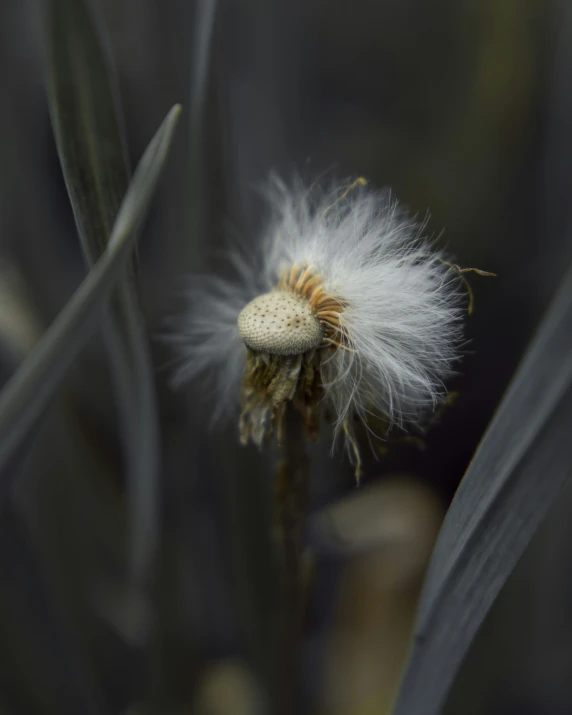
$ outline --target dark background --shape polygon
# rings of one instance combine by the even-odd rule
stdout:
[[[232,231],[254,245],[265,216],[257,191],[272,169],[287,178],[296,172],[307,178],[365,176],[373,187],[388,186],[420,218],[430,215],[428,227],[460,264],[496,272],[496,279],[471,276],[476,310],[467,321],[467,354],[451,387],[460,397],[427,438],[424,451],[398,444],[383,460],[368,462],[363,493],[380,494],[413,478],[415,496],[392,509],[408,513],[416,499],[432,504],[431,518],[440,519],[571,256],[569,227],[572,178],[572,6],[555,0],[290,0],[222,0],[217,8],[199,152],[191,139],[196,129],[186,111],[140,247],[140,287],[153,346],[163,434],[163,535],[157,633],[151,663],[136,641],[149,604],[122,603],[124,519],[120,451],[112,393],[100,339],[94,339],[81,354],[13,485],[13,498],[0,527],[0,713],[77,712],[85,688],[109,712],[123,712],[135,699],[164,703],[165,712],[237,712],[207,699],[227,687],[253,713],[268,695],[268,655],[274,644],[275,566],[272,545],[272,455],[238,447],[234,426],[207,433],[208,407],[192,387],[176,393],[168,386],[170,347],[159,339],[167,320],[184,308],[184,292],[194,273],[221,269],[216,254],[232,241]],[[3,0],[0,6],[1,93],[0,138],[0,377],[6,379],[60,310],[86,272],[52,134],[43,82],[41,4],[34,0]],[[508,584],[476,642],[451,698],[451,713],[572,713],[571,661],[570,495],[565,494]],[[197,4],[172,0],[100,0],[101,12],[118,74],[133,165],[172,103],[190,104]],[[359,556],[332,554],[317,535],[309,550],[314,554],[314,583],[301,668],[303,701],[308,712],[341,713],[383,712],[382,699],[332,694],[327,675],[331,636],[342,621],[344,634],[360,632],[356,612],[395,613],[380,592],[405,599],[394,583],[371,588],[368,566],[360,577]],[[311,513],[355,493],[352,469],[340,453],[332,459],[326,443],[312,451]],[[435,531],[414,538],[424,555],[405,589],[411,601],[397,650],[405,644],[416,591]],[[377,564],[382,575],[403,557],[385,551]],[[382,508],[371,517],[386,549]]]

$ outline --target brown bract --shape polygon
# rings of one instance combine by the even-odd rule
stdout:
[[[340,316],[345,307],[343,301],[328,295],[325,291],[320,277],[310,268],[305,266],[300,269],[295,263],[289,271],[285,271],[276,287],[279,290],[287,290],[307,300],[311,309],[323,328],[325,341],[339,347],[347,347],[347,337],[340,325]]]

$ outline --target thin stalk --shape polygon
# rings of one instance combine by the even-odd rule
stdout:
[[[307,455],[304,425],[297,412],[288,404],[285,419],[285,426],[281,457],[277,467],[276,490],[276,517],[281,563],[281,606],[277,661],[277,689],[278,693],[277,712],[281,715],[291,715],[297,711],[296,703],[298,651],[302,635],[304,604],[301,562],[302,530],[307,511],[309,472],[309,460]]]

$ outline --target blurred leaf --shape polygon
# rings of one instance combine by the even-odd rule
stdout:
[[[190,153],[189,170],[189,186],[188,211],[190,232],[200,236],[204,234],[205,226],[205,213],[204,160],[204,124],[208,74],[212,54],[211,49],[216,10],[216,0],[200,0],[196,4],[195,13],[194,35],[192,44],[191,75],[189,103],[189,149]]]
[[[265,715],[268,711],[268,704],[254,673],[250,671],[246,664],[238,660],[227,660],[212,663],[205,670],[198,684],[194,697],[192,712],[198,715]]]
[[[0,395],[0,470],[19,447],[33,423],[57,388],[62,377],[84,343],[94,332],[115,286],[123,278],[126,264],[129,260],[137,232],[146,214],[169,149],[181,108],[177,104],[171,110],[146,149],[123,201],[107,248],[62,311],[18,370],[9,381]]]
[[[104,34],[96,25],[87,0],[50,0],[47,25],[49,66],[48,81],[51,114],[61,163],[84,253],[91,265],[100,257],[110,239],[112,227],[128,184],[129,174],[126,146],[115,78],[108,55],[104,51]],[[159,432],[152,364],[135,288],[130,271],[124,283],[118,286],[112,301],[111,314],[103,321],[104,337],[110,357],[114,387],[121,420],[127,471],[128,495],[131,513],[130,563],[135,581],[144,581],[156,546],[158,523],[158,501],[156,497],[158,476]]]
[[[449,509],[434,552],[420,603],[414,642],[393,715],[435,715],[441,711],[452,683],[464,657],[494,600],[572,471],[572,441],[569,434],[572,421],[572,274],[570,270],[508,390],[475,455]]]
[[[306,538],[314,552],[328,556],[349,556],[362,554],[385,547],[402,545],[401,568],[406,572],[411,565],[408,558],[413,562],[424,549],[432,549],[436,533],[442,520],[441,507],[436,495],[431,490],[407,475],[397,475],[391,479],[387,476],[378,484],[365,487],[358,492],[347,495],[314,513],[307,519]],[[427,560],[427,555],[421,557]]]
[[[91,263],[97,260],[107,245],[115,219],[129,182],[129,170],[126,144],[115,78],[111,70],[111,64],[103,49],[103,35],[97,29],[85,0],[50,0],[48,14],[48,87],[50,110],[60,159],[76,222],[85,253]]]

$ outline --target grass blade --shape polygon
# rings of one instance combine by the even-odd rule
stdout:
[[[96,25],[88,0],[49,0],[47,21],[48,83],[49,103],[59,156],[78,231],[86,258],[91,265],[100,257],[110,238],[114,221],[128,186],[129,170],[122,117],[119,108],[117,85],[109,56],[105,49],[104,34]],[[103,322],[103,332],[110,359],[112,377],[120,418],[126,462],[131,528],[130,560],[132,575],[136,582],[145,582],[156,544],[158,525],[157,489],[159,466],[159,434],[153,373],[148,343],[140,313],[138,298],[130,271],[125,273],[126,280],[119,284],[112,299],[110,312]]]
[[[212,54],[211,49],[216,11],[216,0],[200,0],[196,5],[196,12],[192,50],[190,91],[189,102],[189,189],[188,210],[190,234],[197,236],[195,241],[199,246],[205,229],[205,193],[204,182],[205,166],[204,143],[205,135],[204,131],[208,73]]]
[[[85,0],[50,0],[48,4],[47,29],[48,78],[47,83],[50,110],[58,151],[78,230],[84,251],[91,264],[97,260],[107,245],[115,219],[129,182],[130,175],[124,131],[116,84],[109,57],[104,50],[103,33],[98,30]]]
[[[169,149],[181,108],[177,105],[170,111],[145,151],[122,203],[107,248],[62,311],[24,362],[8,382],[0,395],[0,470],[19,446],[37,417],[57,388],[62,377],[84,343],[95,331],[112,293],[118,282],[122,280],[136,239],[137,232],[146,214]]]
[[[556,297],[483,439],[456,494],[441,530],[421,599],[414,642],[393,715],[435,715],[440,712],[461,662],[493,602],[572,471],[572,442],[569,435],[572,418],[572,270],[569,270]]]

